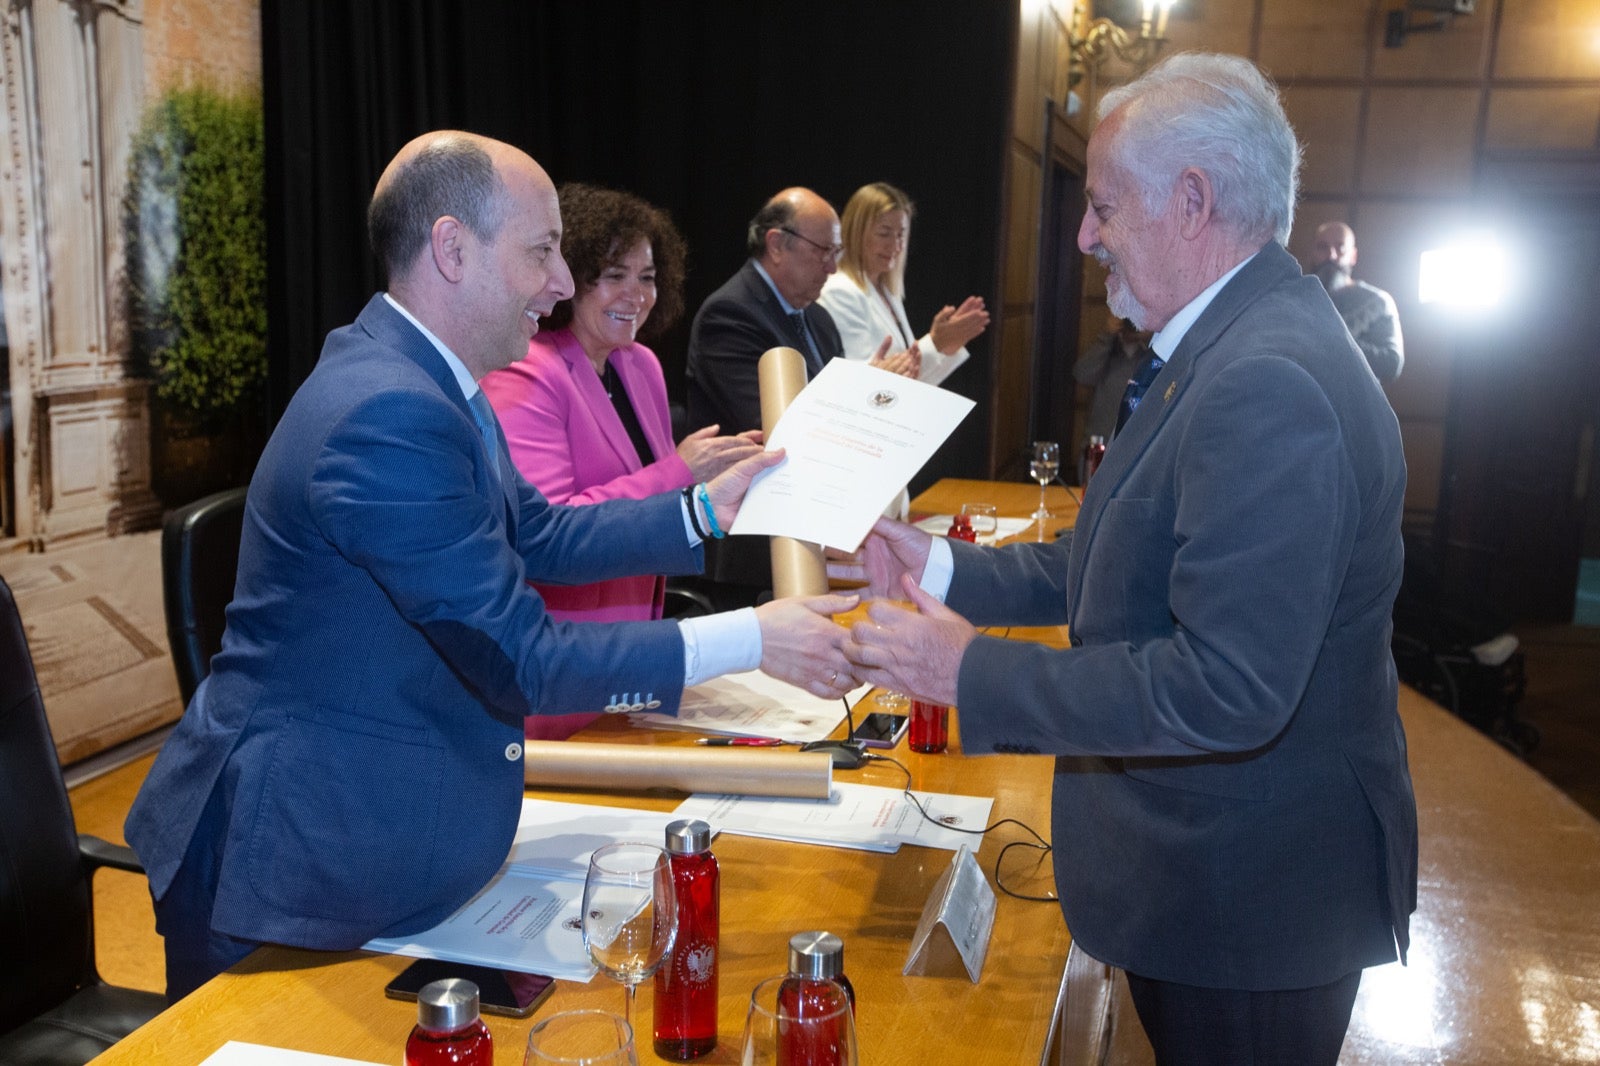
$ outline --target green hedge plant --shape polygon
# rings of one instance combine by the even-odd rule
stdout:
[[[265,241],[262,109],[258,98],[248,95],[228,95],[204,87],[169,91],[147,112],[132,145],[124,213],[134,356],[153,372],[161,401],[208,432],[219,430],[260,405],[266,376]]]

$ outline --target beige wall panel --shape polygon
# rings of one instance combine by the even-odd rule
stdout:
[[[1298,78],[1359,78],[1364,72],[1366,47],[1370,23],[1369,4],[1350,0],[1334,3],[1323,0],[1275,0],[1263,6],[1259,63],[1282,85]]]
[[[1168,27],[1169,42],[1163,54],[1185,50],[1204,50],[1249,56],[1256,0],[1183,0],[1171,14]],[[1269,7],[1285,0],[1270,0]]]
[[[1420,513],[1432,514],[1437,511],[1442,480],[1444,445],[1444,425],[1440,422],[1416,422],[1401,420],[1403,450],[1407,466],[1407,483],[1403,507],[1409,517]]]
[[[1054,60],[1044,55],[1045,48],[1054,44],[1053,21],[1044,5],[1023,4],[1019,30],[1017,86],[1014,103],[1014,136],[1037,154],[1042,153],[1043,109],[1044,92],[1048,85],[1041,83],[1041,78],[1049,78]]]
[[[1560,150],[1591,151],[1600,143],[1600,88],[1563,88],[1559,89],[1495,89],[1491,93],[1484,147],[1489,150]],[[1600,50],[1600,35],[1595,46]]]
[[[1479,93],[1474,89],[1375,88],[1370,95],[1360,185],[1364,192],[1439,195],[1465,194],[1472,189],[1474,170],[1474,140]]]
[[[1041,174],[1038,162],[1014,144],[1012,152],[1008,215],[1009,223],[1006,247],[1007,251],[1004,302],[1009,305],[1033,304],[1037,257],[1037,245]]]
[[[1448,318],[1447,313],[1431,305],[1402,312],[1401,324],[1405,347],[1405,362],[1401,375],[1384,387],[1392,406],[1402,421],[1412,419],[1443,421],[1447,413],[1454,352],[1461,342],[1457,325]]]
[[[1493,9],[1498,0],[1478,0],[1475,14],[1457,17],[1441,30],[1420,32],[1408,35],[1400,48],[1388,48],[1382,45],[1387,11],[1401,6],[1399,2],[1383,1],[1372,25],[1373,73],[1376,79],[1480,79],[1487,72],[1490,39],[1494,25]],[[1410,19],[1414,23],[1432,19],[1429,13],[1414,13]]]
[[[1346,195],[1354,188],[1359,129],[1361,95],[1359,89],[1288,88],[1284,94],[1285,108],[1304,150],[1301,190],[1303,195]]]
[[[995,371],[994,417],[991,427],[991,453],[1000,469],[1011,463],[1020,456],[1028,423],[1031,386],[1029,377],[1034,325],[1032,314],[1016,314],[1005,317],[999,364]]]
[[[260,0],[145,0],[143,7],[146,57],[146,99],[157,99],[166,89],[204,84],[223,89],[260,89],[261,78]]]
[[[1495,76],[1499,78],[1534,78],[1543,79],[1600,77],[1600,4],[1593,0],[1504,0],[1508,4],[1497,47]]]

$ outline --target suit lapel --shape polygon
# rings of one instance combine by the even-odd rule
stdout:
[[[428,339],[386,301],[381,293],[369,301],[357,321],[373,338],[411,361],[422,369],[468,422],[475,440],[482,440],[477,421],[450,367]],[[496,419],[496,438],[500,452],[499,469],[506,472],[504,477],[498,476],[493,469],[486,466],[484,472],[491,494],[497,482],[501,489],[503,518],[509,539],[515,544],[517,507],[515,482],[518,476],[510,458],[504,432]],[[492,458],[480,448],[478,452],[486,465]]]
[[[1271,241],[1225,285],[1187,332],[1148,390],[1135,413],[1112,443],[1086,492],[1075,529],[1068,583],[1068,619],[1074,616],[1082,589],[1081,570],[1105,507],[1157,437],[1170,414],[1194,377],[1197,362],[1233,323],[1260,296],[1290,272],[1299,274],[1299,267],[1282,247]]]
[[[569,331],[562,331],[557,339],[558,349],[574,382],[577,395],[587,408],[595,423],[623,469],[630,471],[640,468],[640,460],[614,407],[612,399],[606,394],[603,381],[595,372],[580,344]],[[614,362],[624,389],[628,390],[628,377],[623,370],[626,359]]]

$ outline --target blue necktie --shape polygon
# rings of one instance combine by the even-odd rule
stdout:
[[[797,335],[801,341],[803,353],[808,356],[808,362],[818,358],[818,353],[813,343],[806,324],[803,311],[794,311],[789,316],[795,327]]]
[[[496,419],[491,406],[483,392],[480,388],[469,400],[469,405],[478,424],[493,471],[497,482],[503,484],[503,473],[501,467],[500,452]]]
[[[1163,359],[1151,351],[1146,358],[1135,368],[1122,397],[1113,437],[1120,432],[1139,404],[1144,394],[1155,379],[1164,363]]]

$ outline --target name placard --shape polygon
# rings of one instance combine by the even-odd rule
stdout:
[[[935,885],[921,915],[902,974],[950,976],[958,972],[957,959],[971,982],[979,982],[991,937],[996,909],[996,898],[970,850],[962,845]]]

